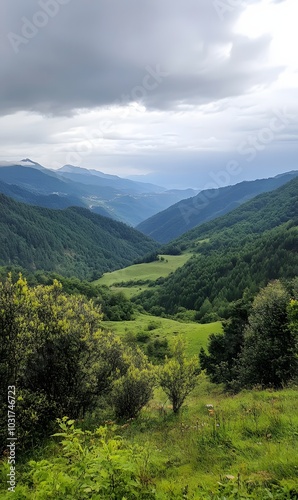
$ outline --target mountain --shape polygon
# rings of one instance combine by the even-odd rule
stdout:
[[[214,219],[231,211],[250,199],[262,193],[268,192],[277,188],[291,180],[294,177],[298,176],[298,171],[292,171],[273,178],[242,182],[236,185],[215,189],[202,191],[194,197],[179,202],[139,224],[137,229],[161,243],[166,243],[178,237],[192,228],[210,220]]]
[[[132,261],[157,248],[156,243],[137,231],[121,223],[94,213],[87,209],[79,207],[74,207],[61,210],[55,210],[32,206],[17,202],[0,193],[0,242],[1,248],[0,265],[19,265],[31,271],[39,270],[54,271],[66,276],[74,276],[87,279],[98,277],[104,272],[113,270],[131,264]]]
[[[71,180],[85,184],[94,184],[101,186],[108,186],[113,187],[118,190],[125,191],[130,194],[151,193],[153,192],[157,193],[166,191],[166,189],[162,187],[148,183],[138,182],[116,176],[117,175],[110,175],[94,169],[87,169],[80,167],[69,165],[65,165],[57,171],[64,177]]]
[[[70,206],[85,206],[83,202],[77,197],[68,195],[48,194],[40,195],[28,190],[18,186],[0,181],[0,193],[12,198],[17,201],[33,205],[45,207],[50,208],[61,209],[66,208]]]
[[[0,180],[8,184],[16,185],[35,193],[42,195],[54,194],[69,195],[75,195],[77,196],[81,194],[79,187],[73,186],[70,183],[49,171],[49,174],[46,169],[42,170],[30,166],[16,165],[9,166],[2,166],[0,169]]]
[[[0,181],[6,184],[16,186],[39,196],[24,195],[21,199],[12,188],[11,193],[1,191],[20,201],[27,202],[35,205],[62,208],[63,203],[67,206],[74,205],[87,207],[93,211],[134,226],[147,218],[168,207],[174,203],[188,196],[193,196],[196,192],[192,190],[184,190],[168,191],[158,186],[133,181],[93,170],[89,170],[68,165],[57,171],[52,171],[27,158],[15,164],[3,161],[0,165]],[[45,199],[41,197],[47,197],[55,195],[56,200]],[[58,195],[64,200],[57,200]]]
[[[249,294],[255,293],[260,287],[264,286],[271,280],[281,278],[289,279],[298,275],[298,177],[278,189],[258,196],[228,214],[195,228],[181,236],[160,250],[163,254],[180,251],[193,252],[193,257],[184,265],[167,278],[157,287],[140,295],[137,300],[147,310],[157,314],[175,314],[183,308],[196,311],[197,320],[212,320],[226,315],[231,301],[241,298],[245,290]]]

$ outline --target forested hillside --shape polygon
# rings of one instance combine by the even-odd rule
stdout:
[[[298,175],[298,172],[290,172],[273,178],[242,182],[238,184],[217,189],[211,189],[203,191],[194,197],[183,200],[175,204],[163,211],[142,222],[137,227],[140,231],[161,243],[166,243],[176,238],[195,227],[205,222],[212,220],[233,210],[257,195],[276,189],[285,184]]]
[[[54,210],[21,204],[5,196],[0,194],[0,244],[1,248],[0,265],[19,265],[30,270],[37,270],[54,271],[66,276],[74,276],[87,279],[99,277],[103,272],[113,270],[131,264],[133,260],[155,249],[156,245],[152,240],[126,225],[93,213],[86,209],[77,207],[68,208],[64,210]]]
[[[297,178],[277,190],[258,196],[227,215],[196,228],[182,236],[167,247],[163,247],[162,251],[166,253],[174,250],[193,251],[195,256],[157,287],[143,293],[137,301],[148,310],[157,314],[165,313],[174,314],[178,312],[180,307],[197,311],[197,319],[209,321],[226,315],[230,302],[240,298],[245,290],[254,293],[270,280],[278,278],[291,278],[298,274],[298,180]]]
[[[80,198],[73,196],[69,195],[47,194],[39,194],[26,189],[14,184],[8,184],[0,180],[0,193],[12,198],[17,201],[24,203],[31,204],[37,206],[41,206],[49,208],[60,209],[66,208],[70,206],[81,206],[85,207],[87,206]]]

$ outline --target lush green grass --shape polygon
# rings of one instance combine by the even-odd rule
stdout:
[[[180,414],[173,415],[169,401],[161,389],[157,389],[153,400],[143,409],[139,418],[118,427],[116,432],[123,437],[127,445],[142,446],[146,454],[144,461],[139,464],[141,477],[149,485],[154,485],[158,500],[226,500],[230,499],[279,500],[298,500],[298,395],[297,388],[291,388],[279,391],[246,391],[236,395],[225,394],[220,386],[212,385],[203,374],[199,378],[198,386],[186,400]],[[27,471],[28,467],[20,464],[18,480],[19,487],[17,499],[35,498],[39,500],[57,497],[44,494],[46,482],[41,480],[41,475],[35,482],[36,493],[29,497],[21,495],[22,484],[28,483]],[[48,471],[51,471],[51,461],[61,460],[61,447],[52,441],[46,448],[33,451],[36,460],[49,459]],[[75,457],[73,469],[79,482],[84,480],[79,477],[82,469],[81,464],[88,456],[88,450],[82,440],[83,451]],[[47,487],[62,498],[59,488],[63,482],[63,475],[51,478],[50,472],[44,476],[48,480]],[[5,492],[7,467],[0,467],[0,498],[10,498],[10,494]],[[96,428],[102,421],[94,415],[91,420],[80,422],[84,429]],[[98,456],[102,451],[102,445],[98,443]],[[210,412],[206,405],[214,405]],[[114,422],[107,421],[108,428]]]
[[[165,277],[182,266],[188,261],[192,254],[189,253],[176,256],[168,255],[159,256],[164,259],[153,262],[133,265],[110,273],[105,273],[100,279],[95,282],[96,284],[105,285],[110,287],[118,283],[127,282],[148,281],[146,280],[155,281],[161,277]],[[116,287],[115,290],[123,290],[129,298],[130,297],[139,293],[147,287],[145,286],[133,284],[130,290],[126,287],[120,288]]]
[[[152,456],[159,456],[166,465],[160,471],[157,481],[157,489],[161,489],[165,494],[165,498],[183,498],[171,496],[171,492],[180,493],[188,485],[189,495],[184,498],[200,500],[210,499],[251,498],[247,493],[251,487],[257,491],[252,498],[263,499],[270,498],[279,499],[298,498],[298,496],[267,496],[266,488],[276,481],[285,489],[296,488],[298,493],[298,390],[292,389],[277,391],[247,391],[234,396],[225,395],[220,386],[210,384],[202,373],[197,389],[188,397],[180,415],[173,416],[167,397],[160,389],[156,391],[155,398],[143,411],[139,420],[134,423],[125,431],[125,435],[130,441],[145,445],[152,450]],[[221,496],[212,496],[217,489],[220,480],[226,493]],[[206,407],[210,403],[215,409],[210,413]]]
[[[149,286],[144,284],[145,285],[140,285],[122,286],[124,287],[118,286],[111,286],[109,287],[112,292],[122,292],[125,296],[126,298],[130,299],[141,293],[149,288]]]
[[[190,323],[184,323],[173,320],[144,314],[139,314],[134,321],[109,322],[105,322],[104,326],[109,329],[122,336],[126,334],[131,334],[135,335],[141,332],[147,332],[155,337],[171,339],[174,335],[181,334],[186,340],[188,345],[187,350],[188,354],[191,355],[198,354],[201,347],[206,347],[209,335],[212,333],[217,333],[222,331],[222,327],[220,322],[206,324]]]

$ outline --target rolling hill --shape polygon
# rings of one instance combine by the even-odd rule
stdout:
[[[31,271],[39,270],[54,271],[66,276],[74,276],[86,279],[98,278],[103,272],[111,271],[130,264],[136,259],[157,248],[157,244],[141,233],[129,227],[124,224],[91,212],[87,209],[79,207],[74,207],[61,210],[55,210],[21,204],[0,193],[0,265],[18,265]]]
[[[178,237],[182,234],[203,223],[221,216],[231,211],[252,198],[259,194],[271,191],[283,185],[298,175],[298,171],[294,171],[273,178],[242,182],[236,185],[204,191],[195,196],[177,203],[163,211],[142,222],[136,228],[143,233],[161,243],[166,243]]]
[[[160,253],[169,253],[173,248],[195,253],[192,258],[155,288],[144,292],[135,300],[147,310],[156,314],[176,314],[182,308],[197,311],[197,320],[211,321],[226,315],[230,302],[239,299],[245,293],[252,294],[271,280],[279,278],[291,279],[298,275],[298,177],[274,191],[258,196],[226,215],[197,227],[183,235],[167,246],[161,248]]]

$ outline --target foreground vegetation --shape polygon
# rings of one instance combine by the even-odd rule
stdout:
[[[19,478],[14,498],[40,500],[52,499],[63,500],[69,498],[80,500],[90,499],[107,500],[138,499],[167,500],[250,499],[298,499],[297,465],[298,461],[298,420],[297,411],[298,397],[296,388],[277,391],[268,390],[244,392],[234,396],[225,395],[221,387],[213,385],[201,374],[197,388],[187,400],[187,404],[179,415],[173,416],[166,397],[162,391],[157,391],[154,398],[137,419],[117,426],[111,421],[98,427],[99,421],[94,417],[86,422],[61,422],[56,431],[62,433],[53,438],[40,450],[28,450],[29,459],[24,458],[18,465]],[[10,498],[11,493],[5,493],[7,465],[1,464],[1,499]]]
[[[253,300],[246,296],[231,306],[231,317],[223,325],[222,333],[220,323],[203,325],[141,315],[127,322],[103,322],[103,315],[97,302],[73,291],[78,287],[92,295],[95,289],[67,279],[65,283],[72,294],[66,294],[57,279],[50,285],[34,284],[31,288],[21,275],[15,283],[10,274],[0,285],[0,432],[3,457],[0,463],[0,495],[4,500],[13,492],[18,500],[36,499],[173,500],[275,499],[282,500],[298,498],[297,460],[298,422],[297,409],[298,351],[298,281],[269,283]],[[9,404],[17,414],[18,462],[7,445],[7,386],[17,386],[17,395]],[[17,480],[8,491],[7,476],[17,464]],[[10,425],[15,425],[15,417],[10,417]],[[191,346],[186,350],[187,336]]]

